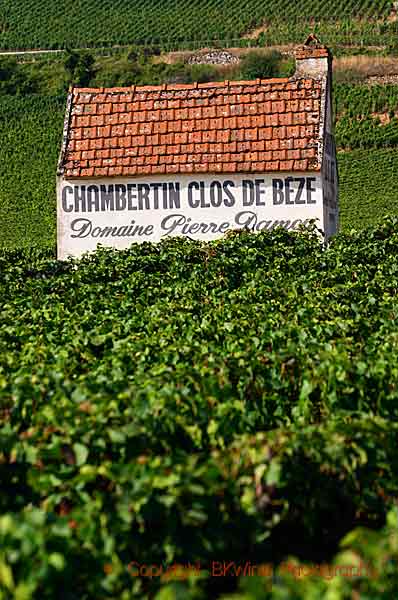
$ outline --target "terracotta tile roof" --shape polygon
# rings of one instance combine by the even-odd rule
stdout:
[[[319,171],[321,166],[322,107],[325,94],[325,78],[290,78],[198,84],[99,89],[75,88],[71,90],[70,108],[59,171],[65,178],[151,175],[160,174],[269,172],[284,171]]]

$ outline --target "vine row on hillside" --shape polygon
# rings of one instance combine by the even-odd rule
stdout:
[[[254,28],[265,23],[266,32],[261,40],[276,43],[283,37],[285,41],[302,41],[306,31],[315,27],[321,31],[325,22],[331,37],[334,32],[349,37],[357,29],[359,35],[369,40],[374,36],[387,35],[392,39],[395,30],[394,23],[389,23],[385,20],[392,8],[390,0],[334,0],[330,2],[306,0],[300,4],[300,18],[297,19],[297,6],[288,0],[274,0],[268,3],[261,0],[171,0],[166,4],[160,0],[139,0],[133,2],[102,0],[96,1],[76,0],[72,3],[62,0],[58,2],[47,0],[38,3],[33,0],[4,0],[0,9],[0,48],[44,48],[102,46],[131,43],[162,44],[175,47],[187,40],[227,40],[240,37]],[[382,23],[374,21],[382,18]]]

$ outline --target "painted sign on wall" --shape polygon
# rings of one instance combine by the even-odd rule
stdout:
[[[166,237],[180,235],[200,240],[212,240],[221,237],[230,229],[246,228],[256,232],[280,226],[293,230],[312,219],[316,219],[318,227],[324,229],[322,181],[318,174],[289,174],[202,176],[198,175],[153,177],[148,180],[105,179],[101,180],[60,180],[58,186],[58,257],[79,256],[84,252],[93,250],[100,244],[121,249],[126,248],[132,243],[146,241],[157,242]]]

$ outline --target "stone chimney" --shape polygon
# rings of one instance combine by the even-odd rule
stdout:
[[[332,61],[332,55],[328,48],[320,43],[317,37],[313,34],[311,34],[303,45],[297,47],[294,53],[296,61],[296,68],[295,77],[302,78],[300,77],[322,78],[331,75]]]

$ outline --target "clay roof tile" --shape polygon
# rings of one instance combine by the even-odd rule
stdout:
[[[137,176],[163,173],[250,172],[320,170],[319,144],[322,133],[321,96],[325,88],[318,79],[297,78],[291,79],[259,79],[251,81],[236,81],[109,88],[74,88],[71,93],[71,110],[66,143],[59,170],[65,178],[115,176]],[[103,158],[108,149],[118,149],[108,158]],[[74,156],[73,162],[69,158],[72,151],[83,152]]]

